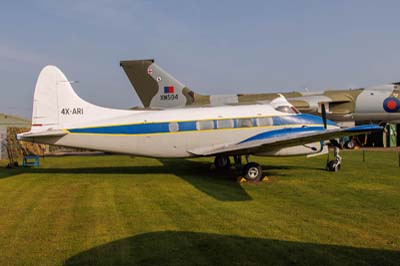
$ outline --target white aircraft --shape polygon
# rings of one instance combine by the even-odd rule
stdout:
[[[105,151],[114,153],[161,158],[176,158],[210,156],[216,156],[215,164],[218,169],[230,166],[229,156],[234,156],[236,162],[240,162],[241,156],[245,156],[248,162],[248,155],[282,156],[322,153],[324,145],[322,141],[339,137],[369,132],[382,129],[375,125],[368,125],[342,129],[332,122],[321,117],[299,113],[283,96],[267,104],[172,109],[162,110],[121,110],[99,107],[85,101],[76,94],[64,74],[56,66],[45,66],[41,72],[36,84],[33,102],[32,127],[30,131],[17,135],[18,139],[26,141]],[[259,164],[247,162],[243,169],[245,178],[249,180],[259,180],[262,176],[262,170]],[[328,166],[330,170],[337,170],[340,166],[340,157],[338,156]]]

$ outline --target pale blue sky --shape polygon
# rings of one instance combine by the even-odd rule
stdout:
[[[78,94],[90,102],[109,107],[126,108],[140,104],[138,99],[119,64],[119,60],[155,58],[158,64],[195,91],[217,94],[281,91],[287,91],[307,87],[312,90],[364,86],[400,81],[400,1],[394,1],[108,1],[104,0],[72,1],[45,1],[2,1],[0,11],[0,79],[1,83],[0,112],[22,115],[29,118],[31,114],[33,91],[37,76],[42,67],[48,64],[58,65],[70,80],[79,80],[79,84],[73,84]]]

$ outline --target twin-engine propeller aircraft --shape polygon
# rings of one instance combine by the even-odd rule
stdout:
[[[247,163],[243,168],[245,177],[249,180],[259,180],[262,176],[262,170],[259,164],[247,161],[249,155],[281,156],[322,153],[323,141],[339,137],[369,132],[382,129],[375,125],[368,125],[342,129],[332,122],[321,117],[299,113],[283,96],[267,104],[190,108],[159,110],[121,110],[99,107],[82,100],[74,91],[64,74],[56,66],[46,66],[41,72],[36,83],[33,104],[32,126],[30,131],[18,135],[18,139],[26,141],[105,151],[109,152],[161,158],[176,158],[210,156],[215,156],[215,164],[217,168],[229,167],[229,156],[234,156],[239,163],[241,156],[246,156]]]

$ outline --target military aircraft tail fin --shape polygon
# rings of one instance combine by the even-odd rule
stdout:
[[[120,65],[124,70],[141,101],[144,107],[157,108],[172,108],[181,107],[192,104],[196,101],[197,103],[206,97],[195,93],[156,64],[153,59],[146,59],[144,60],[136,60],[120,61]],[[202,102],[202,104],[207,104],[207,102]]]

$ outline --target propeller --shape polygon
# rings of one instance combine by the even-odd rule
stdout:
[[[326,108],[324,103],[321,103],[321,116],[323,121],[324,127],[324,129],[327,129],[327,125],[326,112]]]

